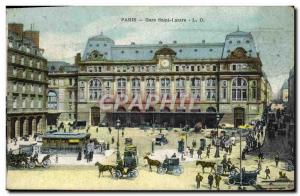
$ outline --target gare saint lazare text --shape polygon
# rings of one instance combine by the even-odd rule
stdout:
[[[143,19],[139,18],[131,17],[122,17],[121,20],[121,22],[151,22],[168,23],[173,23],[171,22],[178,23],[195,22],[203,22],[205,21],[204,18],[172,18],[174,17],[168,18],[149,18],[147,17]]]

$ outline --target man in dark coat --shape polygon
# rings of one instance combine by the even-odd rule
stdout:
[[[199,159],[200,158],[201,160],[202,151],[200,147],[199,148],[197,152],[198,158]]]
[[[203,179],[204,178],[200,175],[199,171],[198,174],[196,176],[197,189],[201,188],[200,187],[200,183]]]
[[[276,169],[278,167],[279,159],[279,155],[277,153],[275,157]]]
[[[215,182],[217,190],[220,190],[220,187],[219,189],[221,179],[222,179],[220,175],[216,174],[215,177]]]
[[[213,183],[214,178],[212,174],[210,173],[208,177],[209,190],[210,189],[211,190]]]
[[[206,156],[209,158],[210,154],[210,145],[207,146]]]
[[[268,165],[265,170],[266,178],[267,180],[269,178],[270,180],[270,168],[269,170]]]

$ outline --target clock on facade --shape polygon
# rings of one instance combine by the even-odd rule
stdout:
[[[161,66],[164,68],[169,67],[170,63],[170,61],[166,59],[162,59],[164,60],[161,60]]]

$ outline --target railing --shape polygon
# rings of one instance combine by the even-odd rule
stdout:
[[[46,154],[67,154],[74,153],[78,154],[77,153],[82,151],[82,147],[75,146],[73,147],[74,146],[64,147],[44,147],[42,145],[40,149],[41,153]]]

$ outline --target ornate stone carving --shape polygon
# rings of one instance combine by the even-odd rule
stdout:
[[[228,57],[229,58],[237,59],[248,58],[246,53],[247,53],[244,48],[239,47],[237,48],[233,51],[231,53]]]
[[[101,61],[105,60],[104,55],[99,52],[100,51],[95,50],[94,51],[93,50],[89,56],[88,55],[88,60],[100,60]]]

